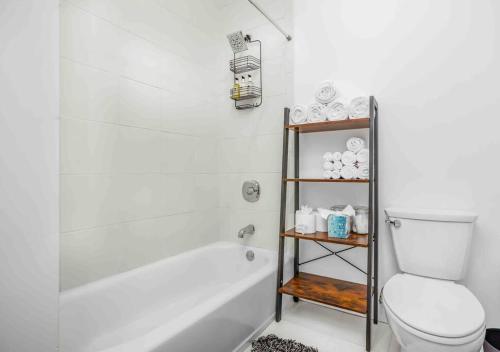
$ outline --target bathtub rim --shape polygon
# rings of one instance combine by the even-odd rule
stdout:
[[[271,261],[275,259],[277,260],[277,255],[276,251],[257,247],[248,246],[228,241],[219,241],[200,247],[196,248],[165,258],[119,273],[109,276],[69,289],[60,291],[59,296],[59,308],[69,300],[83,294],[99,290],[125,279],[161,266],[170,262],[174,262],[207,250],[211,248],[234,248],[239,247],[245,249],[266,253],[271,257]]]

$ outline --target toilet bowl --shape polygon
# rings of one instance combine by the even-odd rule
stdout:
[[[390,208],[385,210],[387,217],[387,223],[391,225],[391,232],[399,268],[402,272],[391,277],[383,288],[381,297],[389,324],[403,352],[477,352],[481,350],[485,335],[485,312],[477,298],[463,285],[455,283],[463,278],[473,232],[473,224],[477,216],[471,213],[452,211]]]
[[[475,352],[480,351],[485,335],[485,313],[479,302],[469,290],[463,286],[450,281],[427,278],[408,274],[397,274],[390,279],[384,287],[382,299],[388,321],[393,332],[401,347],[401,352]]]

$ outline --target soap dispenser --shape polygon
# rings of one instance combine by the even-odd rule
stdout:
[[[232,94],[232,98],[236,100],[238,100],[240,97],[240,86],[238,78],[235,78],[234,84],[233,85]]]

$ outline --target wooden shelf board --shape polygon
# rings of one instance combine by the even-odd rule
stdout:
[[[288,125],[285,127],[296,132],[303,133],[321,132],[341,130],[348,130],[368,128],[370,127],[370,118],[360,118],[362,119],[357,119],[337,121],[330,121],[311,123],[302,124],[296,125]]]
[[[363,314],[367,314],[367,286],[360,284],[342,280],[335,279],[307,273],[300,272],[297,277],[292,278],[289,282],[279,289],[280,293],[286,294],[305,299]]]
[[[295,232],[295,229],[292,229],[280,234],[280,236],[298,238],[304,240],[309,240],[339,244],[352,246],[363,247],[368,247],[368,235],[364,235],[353,233],[351,233],[349,237],[345,239],[329,237],[327,232],[317,232],[313,234],[303,234]]]
[[[369,183],[369,180],[363,179],[324,179],[304,178],[288,178],[284,180],[287,182],[309,182],[314,183],[312,182],[321,183]]]

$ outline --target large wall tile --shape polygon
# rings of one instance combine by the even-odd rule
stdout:
[[[123,206],[123,196],[117,182],[112,176],[91,174],[85,174],[83,175],[61,175],[60,179],[61,195],[61,232],[74,231],[80,229],[93,227],[106,224],[118,222],[120,219],[120,207]]]
[[[219,205],[219,176],[215,174],[199,174],[195,176],[194,183],[194,194],[195,208],[198,210],[207,210],[216,209]]]
[[[195,176],[188,174],[173,174],[169,175],[163,175],[165,206],[165,210],[167,214],[171,214],[191,212],[195,209],[194,196],[195,198]]]
[[[122,271],[124,267],[124,259],[123,255],[127,238],[123,232],[123,226],[119,224],[112,226],[79,231],[63,234],[60,241],[61,251],[61,289],[66,290],[113,274]]]
[[[63,58],[61,61],[61,98],[60,112],[63,117],[75,118],[92,120],[110,122],[118,122],[118,77],[108,72],[83,64]]]
[[[158,173],[162,171],[161,162],[163,157],[162,153],[164,145],[165,134],[159,131],[147,129],[123,126],[119,126],[118,135],[117,151],[113,163],[113,173]]]
[[[61,135],[60,170],[62,174],[102,173],[111,172],[114,168],[116,159],[120,152],[120,127],[115,125],[106,124],[85,120],[66,119],[64,117],[61,121]]]
[[[163,124],[161,110],[161,89],[129,79],[119,79],[119,120],[121,124],[141,127],[153,129],[161,129]]]
[[[162,152],[163,159],[162,166],[162,171],[166,173],[179,173],[194,172],[197,168],[196,162],[197,154],[197,145],[200,138],[179,134],[164,133],[164,144]],[[202,154],[203,150],[199,150],[200,154]]]
[[[122,39],[121,32],[115,26],[76,7],[70,3],[66,3],[61,6],[61,56],[67,58],[112,72],[119,72],[121,68],[117,64],[121,50],[120,45]]]
[[[119,207],[120,211],[119,215],[121,221],[141,219],[161,216],[165,214],[165,209],[169,199],[165,198],[165,189],[164,176],[160,174],[124,174],[118,176],[116,180],[118,187],[121,192],[121,197],[124,203]]]
[[[121,68],[120,73],[126,77],[131,79],[151,85],[156,86],[160,86],[160,76],[162,60],[161,51],[155,44],[144,40],[123,30],[120,34],[121,45],[118,51],[118,66]]]

